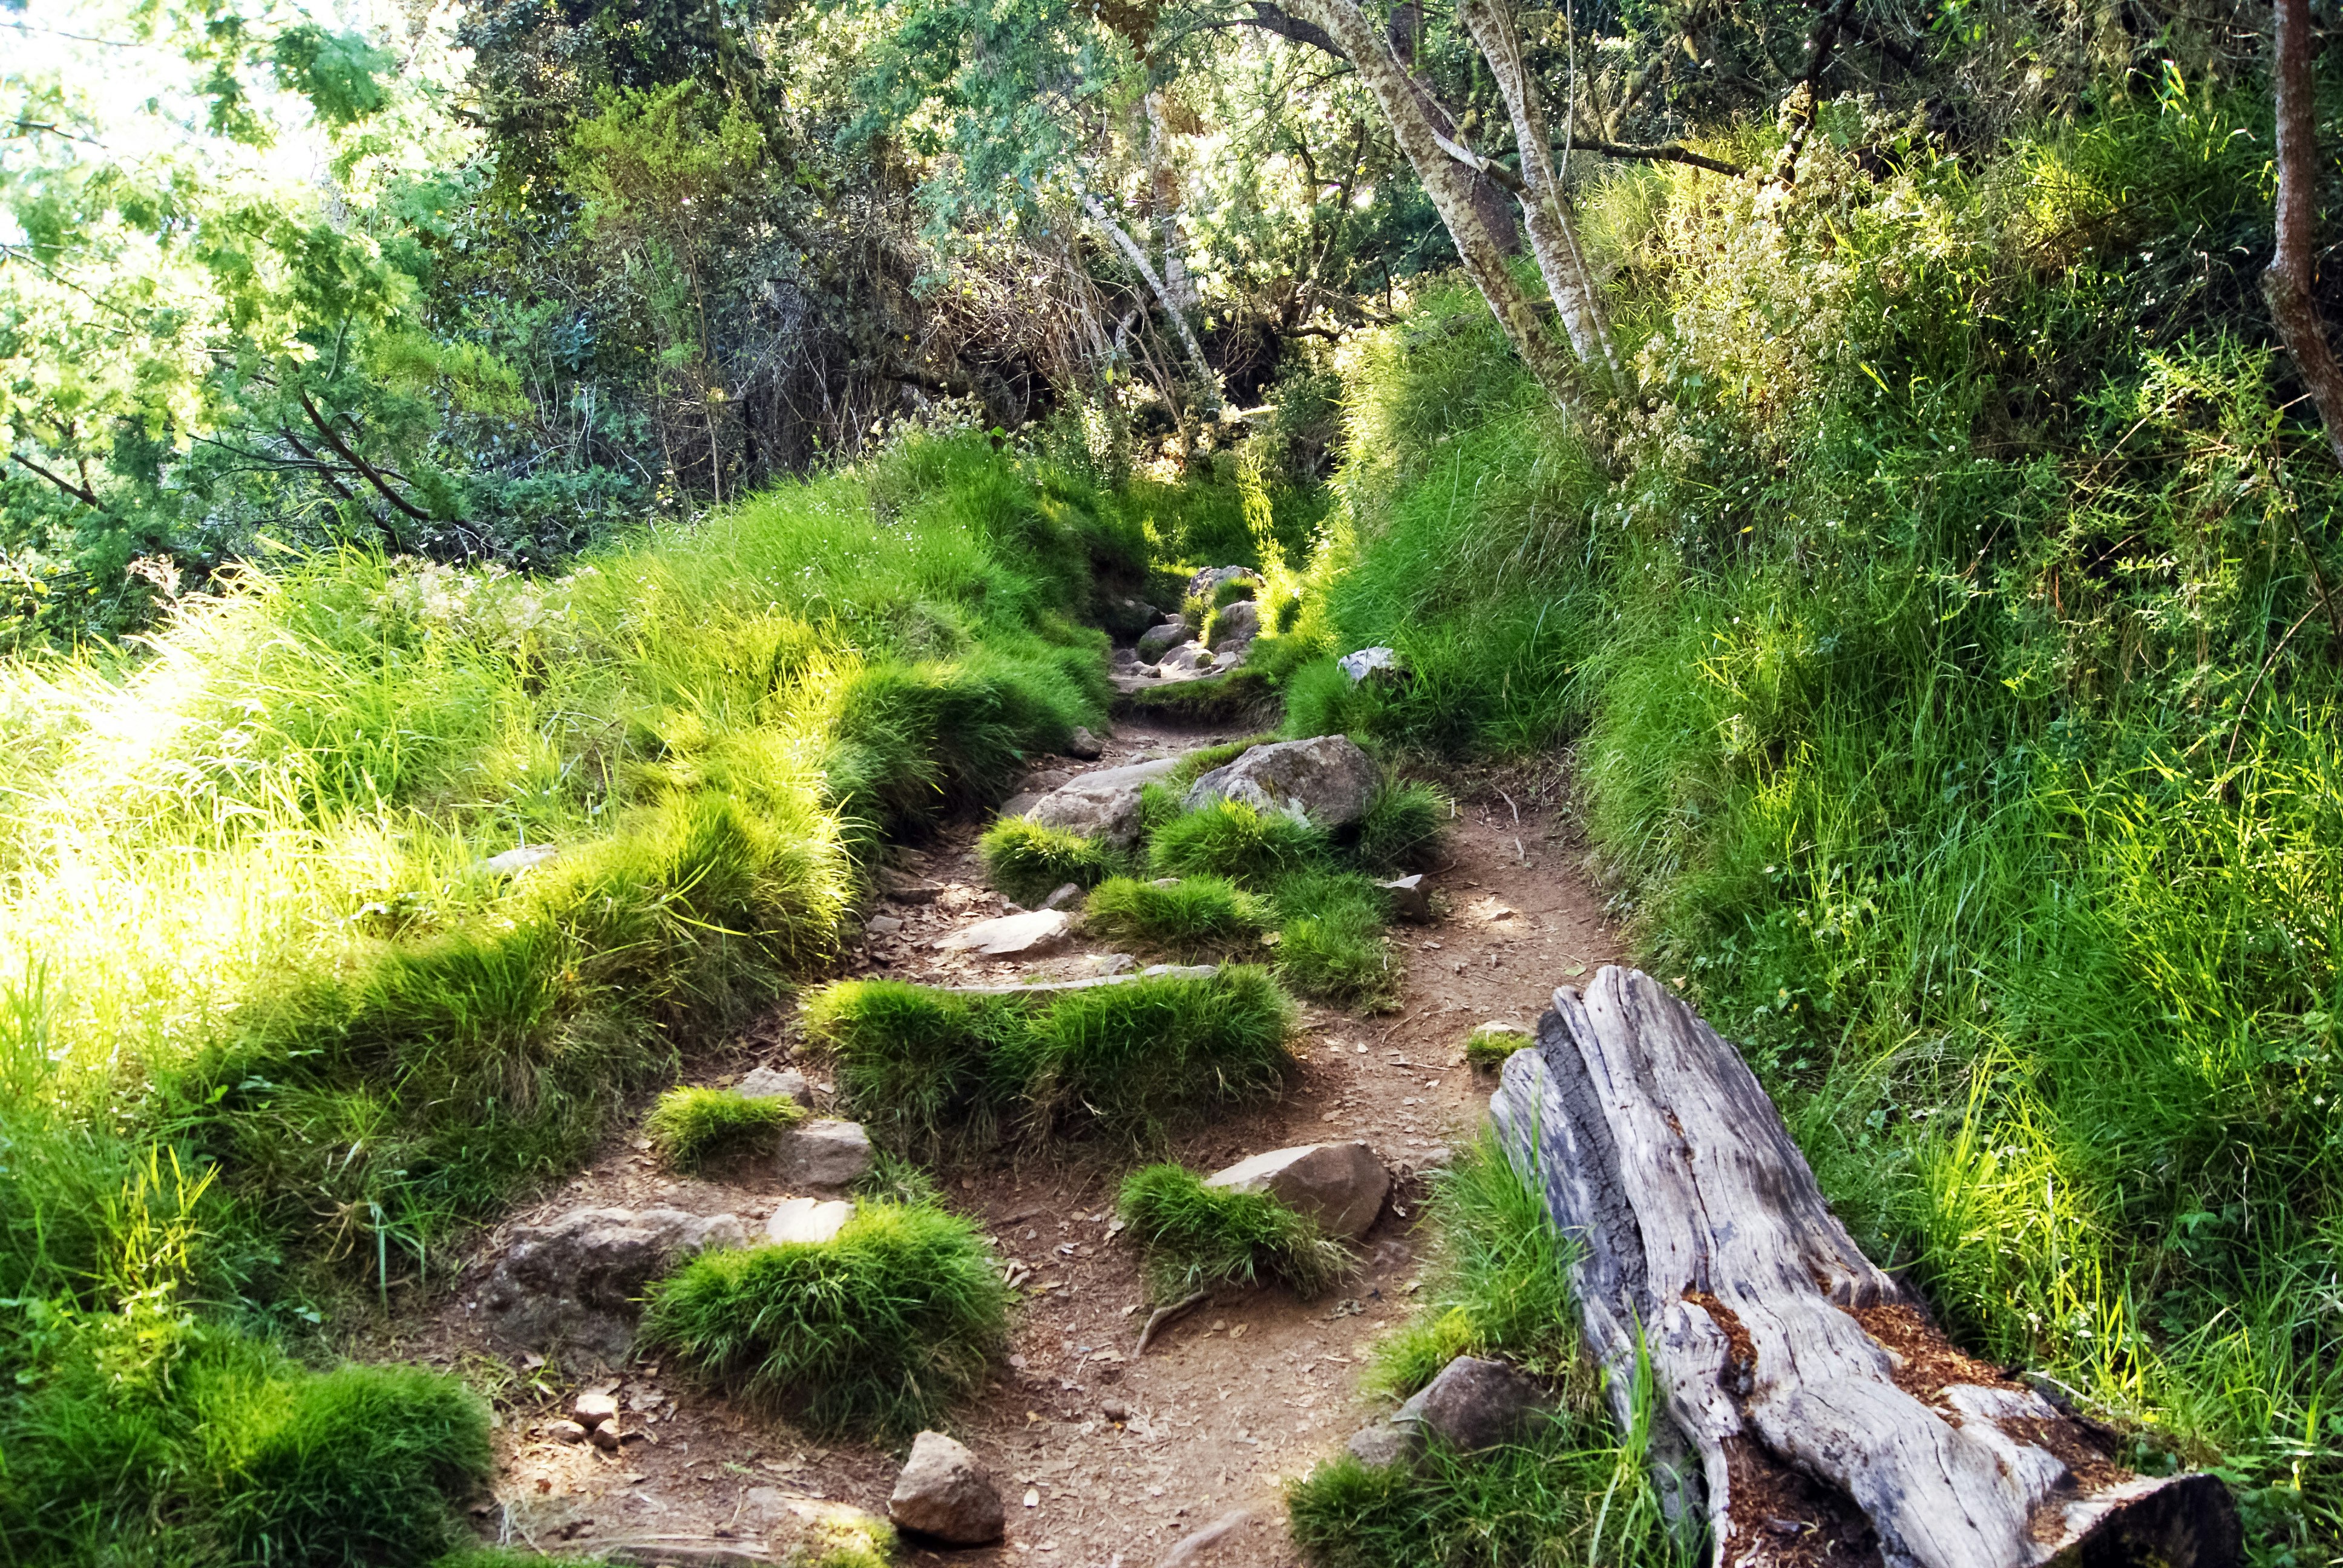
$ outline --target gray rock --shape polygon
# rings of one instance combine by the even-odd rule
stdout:
[[[1378,1217],[1391,1183],[1386,1169],[1365,1144],[1354,1141],[1292,1147],[1258,1154],[1205,1178],[1205,1185],[1243,1191],[1266,1191],[1286,1205],[1313,1218],[1329,1235],[1353,1241],[1365,1233]]]
[[[884,898],[896,902],[916,904],[932,902],[941,891],[940,884],[889,869],[882,869],[877,873],[876,881],[880,891]]]
[[[1209,979],[1219,972],[1219,966],[1212,964],[1183,965],[1156,964],[1148,966],[1141,970],[1136,978],[1144,979],[1172,978],[1176,979]]]
[[[1200,570],[1192,577],[1186,591],[1190,597],[1212,595],[1222,583],[1232,581],[1247,581],[1257,588],[1264,583],[1258,571],[1240,566],[1225,566]]]
[[[1243,646],[1254,638],[1260,630],[1259,607],[1252,600],[1240,600],[1221,608],[1213,620],[1211,647],[1216,650]]]
[[[488,858],[481,863],[483,869],[498,875],[517,876],[556,859],[559,853],[558,847],[541,844],[517,847]]]
[[[865,921],[865,930],[871,935],[890,935],[901,930],[905,922],[901,918],[885,915],[873,915]]]
[[[1344,736],[1326,736],[1253,747],[1227,765],[1201,775],[1191,787],[1184,801],[1191,810],[1224,799],[1242,801],[1261,809],[1306,815],[1323,828],[1341,828],[1364,818],[1381,786],[1381,774],[1372,758]]]
[[[647,1283],[682,1259],[708,1248],[746,1246],[749,1229],[737,1214],[701,1216],[676,1211],[589,1208],[568,1211],[542,1225],[518,1228],[494,1263],[478,1297],[488,1333],[505,1345],[539,1351],[563,1346],[588,1360],[620,1360],[631,1346],[639,1298]]]
[[[1412,1459],[1421,1445],[1420,1432],[1415,1423],[1387,1420],[1361,1429],[1347,1442],[1346,1450],[1363,1464],[1373,1468],[1382,1468]]]
[[[1104,745],[1102,739],[1084,727],[1075,727],[1066,746],[1066,754],[1083,760],[1095,760],[1102,755]]]
[[[1011,796],[1000,807],[1000,814],[1003,817],[1014,817],[1024,816],[1045,797],[1041,791],[1023,790]]]
[[[573,1402],[572,1417],[582,1429],[590,1430],[608,1422],[617,1421],[619,1412],[618,1404],[614,1395],[605,1391],[588,1391],[578,1395]]]
[[[1141,664],[1152,665],[1170,650],[1189,640],[1190,633],[1184,620],[1175,617],[1151,628],[1140,636],[1134,649]]]
[[[1403,672],[1403,667],[1395,650],[1388,647],[1376,646],[1363,648],[1336,660],[1338,668],[1353,685],[1356,685],[1373,678],[1386,679],[1395,678]]]
[[[1127,850],[1136,844],[1141,831],[1141,793],[1145,785],[1170,773],[1178,760],[1168,758],[1085,773],[1038,799],[1021,813],[1039,824],[1107,841],[1111,848]]]
[[[1428,923],[1432,918],[1432,910],[1423,875],[1416,873],[1381,882],[1380,886],[1387,895],[1392,914],[1395,919],[1411,923]]]
[[[964,1445],[940,1432],[928,1431],[919,1433],[890,1495],[888,1513],[896,1526],[948,1544],[968,1546],[990,1544],[1003,1539],[1006,1512],[990,1470]]]
[[[1468,1356],[1458,1356],[1428,1385],[1403,1405],[1393,1420],[1413,1423],[1461,1451],[1473,1451],[1509,1441],[1520,1434],[1539,1410],[1539,1391],[1526,1377],[1506,1363]]]
[[[774,1244],[822,1244],[833,1240],[853,1213],[853,1205],[844,1201],[820,1201],[811,1198],[801,1197],[786,1200],[778,1206],[765,1226],[765,1240]]]
[[[736,1087],[736,1092],[747,1099],[787,1097],[802,1104],[808,1101],[809,1082],[802,1073],[793,1069],[780,1069],[760,1066],[745,1075]]]
[[[1043,910],[1060,910],[1078,902],[1082,899],[1083,890],[1079,884],[1068,882],[1058,886],[1043,901],[1041,907]]]
[[[1210,671],[1214,667],[1215,659],[1212,652],[1201,641],[1188,640],[1166,652],[1155,666],[1162,678],[1168,678]]]
[[[1045,952],[1063,943],[1071,925],[1070,917],[1059,910],[1041,910],[987,920],[938,938],[932,945],[939,950],[972,952],[988,957],[1011,957]]]
[[[844,1192],[870,1171],[876,1155],[861,1124],[849,1121],[814,1120],[783,1131],[779,1137],[774,1168],[776,1178],[789,1189],[820,1192]]]

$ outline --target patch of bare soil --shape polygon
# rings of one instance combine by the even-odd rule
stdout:
[[[1353,1137],[1368,1142],[1401,1179],[1353,1274],[1322,1299],[1303,1302],[1281,1291],[1221,1292],[1172,1322],[1141,1358],[1134,1346],[1148,1315],[1133,1249],[1117,1236],[1111,1211],[1122,1166],[1086,1151],[955,1173],[947,1199],[982,1222],[1021,1285],[1022,1304],[1010,1355],[988,1397],[948,1423],[992,1469],[1009,1508],[1008,1540],[997,1549],[904,1552],[907,1563],[1046,1563],[1078,1568],[1292,1564],[1279,1492],[1375,1415],[1354,1393],[1359,1365],[1410,1310],[1421,1267],[1413,1230],[1419,1174],[1474,1132],[1494,1083],[1463,1064],[1463,1039],[1483,1020],[1533,1023],[1556,987],[1620,953],[1568,841],[1568,811],[1550,776],[1447,779],[1466,793],[1443,866],[1426,879],[1445,910],[1431,926],[1394,928],[1394,960],[1407,966],[1401,1008],[1382,1017],[1305,1008],[1297,1070],[1282,1099],[1177,1141],[1172,1156],[1203,1171],[1272,1148]],[[499,1385],[499,1476],[480,1519],[486,1535],[546,1550],[675,1564],[759,1562],[785,1547],[823,1508],[845,1503],[882,1515],[900,1456],[865,1445],[819,1443],[648,1362],[603,1377],[498,1357],[478,1333],[463,1282],[434,1319],[367,1353],[455,1364]],[[935,936],[1010,907],[983,885],[969,824],[909,859],[903,869],[942,887],[929,901],[880,904],[902,927],[867,938],[840,969],[942,983],[1001,983],[1081,973],[1099,951],[1080,944],[1033,965],[936,952]],[[511,1223],[587,1205],[659,1206],[761,1219],[786,1191],[754,1171],[696,1181],[666,1176],[631,1134]],[[628,1438],[615,1455],[554,1441],[548,1429],[583,1387],[614,1385]],[[1034,785],[1230,739],[1126,724],[1097,762],[1041,759]],[[786,1011],[753,1029],[730,1059],[696,1063],[695,1079],[716,1083],[798,1057],[797,1030]],[[799,1061],[824,1096],[819,1060]]]

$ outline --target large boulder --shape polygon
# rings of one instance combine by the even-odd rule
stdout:
[[[1211,597],[1222,584],[1231,581],[1245,581],[1258,588],[1263,585],[1263,579],[1256,570],[1240,566],[1225,566],[1202,569],[1192,576],[1186,591],[1189,597]]]
[[[572,1211],[541,1225],[518,1228],[496,1261],[478,1299],[491,1336],[510,1346],[540,1352],[558,1348],[615,1363],[631,1348],[639,1299],[646,1285],[684,1258],[709,1248],[746,1246],[751,1241],[749,1224],[733,1213],[703,1216],[665,1209],[589,1208]]]
[[[1365,1144],[1353,1141],[1285,1148],[1256,1155],[1207,1177],[1205,1185],[1243,1191],[1263,1191],[1314,1220],[1328,1235],[1354,1241],[1371,1228],[1379,1215],[1391,1184],[1387,1170]]]
[[[1175,617],[1151,628],[1138,638],[1135,650],[1140,660],[1148,663],[1154,663],[1165,653],[1189,639],[1189,630],[1184,620]]]
[[[1141,792],[1146,784],[1171,773],[1178,759],[1163,759],[1085,773],[1042,797],[1021,813],[1031,821],[1102,840],[1119,849],[1128,849],[1137,843],[1141,830]]]
[[[1252,600],[1239,600],[1222,608],[1213,618],[1210,646],[1216,650],[1241,647],[1251,642],[1261,629],[1258,606]]]
[[[1411,1423],[1463,1452],[1483,1449],[1515,1439],[1534,1418],[1540,1407],[1539,1391],[1523,1374],[1503,1362],[1463,1355],[1453,1360],[1433,1382],[1403,1405],[1393,1419],[1403,1425]]]
[[[1003,1503],[989,1469],[965,1446],[942,1433],[929,1431],[919,1432],[889,1501],[889,1516],[898,1527],[944,1543],[960,1546],[984,1545],[1001,1541],[1006,1527]]]
[[[1372,758],[1344,736],[1324,736],[1307,739],[1255,746],[1225,766],[1202,774],[1191,786],[1184,803],[1192,810],[1223,799],[1242,801],[1260,809],[1305,816],[1323,828],[1342,828],[1364,819],[1381,786],[1381,774]]]
[[[870,1171],[875,1160],[873,1147],[863,1127],[858,1121],[815,1119],[784,1130],[779,1135],[774,1169],[777,1179],[790,1191],[826,1193],[842,1193]]]

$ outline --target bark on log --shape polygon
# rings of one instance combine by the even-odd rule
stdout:
[[[1491,1111],[1510,1153],[1542,1188],[1557,1224],[1583,1243],[1574,1279],[1589,1349],[1606,1372],[1607,1396],[1624,1425],[1641,1338],[1655,1394],[1654,1462],[1673,1512],[1705,1507],[1716,1567],[1875,1563],[1899,1568],[2011,1568],[2051,1563],[2224,1568],[2239,1562],[2239,1522],[2226,1489],[2212,1476],[2137,1477],[2116,1462],[2113,1432],[2057,1408],[2025,1382],[1962,1353],[1936,1328],[1920,1302],[1867,1261],[1830,1211],[1775,1108],[1737,1053],[1666,989],[1639,971],[1606,966],[1584,990],[1557,990],[1533,1047],[1509,1058]]]

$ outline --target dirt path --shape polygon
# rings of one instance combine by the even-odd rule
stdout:
[[[1184,1566],[1291,1564],[1279,1483],[1307,1470],[1373,1414],[1354,1394],[1358,1369],[1375,1342],[1408,1314],[1419,1267],[1411,1236],[1418,1175],[1474,1131],[1493,1085],[1463,1065],[1463,1037],[1481,1020],[1534,1021],[1553,985],[1618,955],[1616,941],[1581,874],[1552,778],[1484,777],[1443,779],[1463,803],[1442,868],[1425,879],[1449,905],[1436,923],[1393,931],[1407,971],[1401,1009],[1380,1018],[1308,1006],[1296,1050],[1302,1063],[1282,1099],[1177,1142],[1173,1157],[1205,1171],[1268,1149],[1338,1138],[1363,1139],[1402,1179],[1351,1280],[1308,1304],[1281,1291],[1224,1292],[1184,1316],[1139,1360],[1131,1353],[1146,1314],[1134,1251],[1110,1231],[1114,1188],[1125,1168],[1085,1153],[957,1175],[948,1199],[978,1218],[1025,1273],[1022,1309],[1002,1382],[949,1423],[994,1470],[1011,1514],[1004,1545],[969,1553],[904,1552],[905,1563],[1041,1563],[1083,1568],[1152,1568],[1172,1553]],[[516,1543],[673,1564],[759,1562],[767,1540],[840,1503],[883,1514],[897,1458],[862,1444],[816,1445],[645,1364],[613,1382],[638,1438],[614,1455],[552,1441],[544,1432],[585,1382],[554,1368],[514,1367],[486,1351],[460,1291],[435,1323],[367,1352],[458,1365],[501,1395],[500,1477],[482,1524]],[[905,868],[945,886],[933,903],[881,906],[904,925],[850,953],[845,970],[950,984],[1079,973],[1095,949],[1081,947],[1035,965],[941,956],[928,944],[940,931],[1006,908],[983,884],[970,825],[949,833]],[[706,1182],[666,1177],[635,1141],[624,1139],[514,1224],[589,1204],[762,1214],[788,1192],[766,1178]],[[1185,750],[1232,736],[1124,725],[1095,763],[1041,759],[1032,782]],[[699,1081],[720,1082],[795,1053],[793,1009],[752,1030],[731,1061],[696,1063]]]

